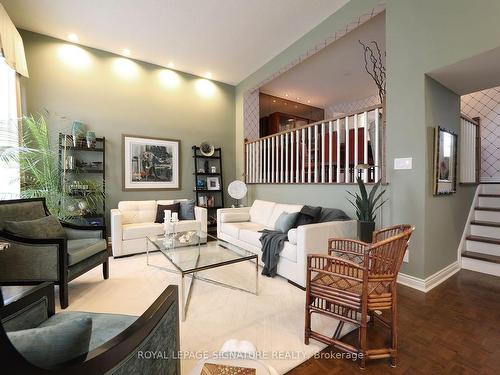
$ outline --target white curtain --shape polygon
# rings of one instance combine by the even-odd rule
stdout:
[[[19,164],[9,157],[19,145],[19,129],[18,125],[20,116],[18,102],[18,86],[16,73],[6,62],[4,58],[0,54],[0,199],[11,199],[18,198],[20,191],[20,183],[19,179],[20,173]]]
[[[26,77],[29,77],[28,72],[23,43],[22,39],[18,31],[6,12],[1,3],[0,6],[0,51],[5,58],[5,62],[18,73]]]

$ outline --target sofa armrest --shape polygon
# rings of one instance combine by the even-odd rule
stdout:
[[[203,207],[195,206],[194,208],[195,214],[195,218],[196,220],[201,222],[201,228],[202,236],[207,233],[208,229],[208,211],[207,209]]]
[[[122,255],[123,227],[122,229],[123,223],[123,215],[119,209],[110,209],[111,239],[112,250],[113,256],[118,256]]]
[[[75,239],[98,238],[106,238],[106,228],[103,226],[84,226],[76,225],[71,223],[61,222],[63,226],[66,233],[67,239],[71,240]]]
[[[223,208],[217,210],[217,232],[218,238],[220,235],[221,223],[228,222],[243,222],[250,221],[250,207],[239,207],[237,208]]]
[[[297,227],[297,261],[304,270],[303,275],[304,276],[301,285],[305,287],[305,279],[307,263],[307,254],[320,254],[327,255],[329,239],[336,238],[357,239],[357,220],[350,220],[348,221],[336,221],[305,225]]]

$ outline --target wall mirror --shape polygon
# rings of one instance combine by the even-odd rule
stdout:
[[[457,135],[454,133],[438,126],[435,130],[434,170],[434,195],[441,195],[456,193],[457,160]]]

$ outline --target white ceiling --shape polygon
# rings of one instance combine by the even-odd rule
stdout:
[[[376,40],[383,53],[385,49],[385,11],[322,50],[262,87],[260,91],[276,96],[323,108],[331,105],[369,97],[378,94],[377,88],[370,77],[366,72],[362,48],[358,41],[368,42]]]
[[[500,86],[500,48],[491,50],[456,63],[436,70],[427,74],[459,95],[463,95],[495,87]]]
[[[72,32],[77,34],[80,44],[120,54],[123,48],[130,49],[132,58],[164,66],[173,60],[176,69],[202,76],[208,71],[212,72],[213,79],[235,85],[241,81],[344,5],[349,0],[154,0],[1,0],[12,20],[20,28],[64,39]]]

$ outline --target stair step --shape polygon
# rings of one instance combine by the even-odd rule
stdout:
[[[471,241],[488,243],[498,245],[500,245],[500,239],[490,237],[486,237],[473,235],[470,235],[465,238],[470,241]]]
[[[500,198],[500,194],[480,194],[477,196],[482,197],[496,198]]]
[[[500,264],[500,256],[493,255],[480,253],[472,251],[466,251],[462,253],[462,257],[470,258],[479,260],[491,263],[495,263]]]
[[[471,220],[471,225],[485,226],[492,227],[496,227],[500,228],[500,222],[485,221],[477,220],[473,220],[472,222]]]
[[[500,208],[490,207],[477,206],[476,205],[475,210],[481,211],[485,211],[500,212]]]

